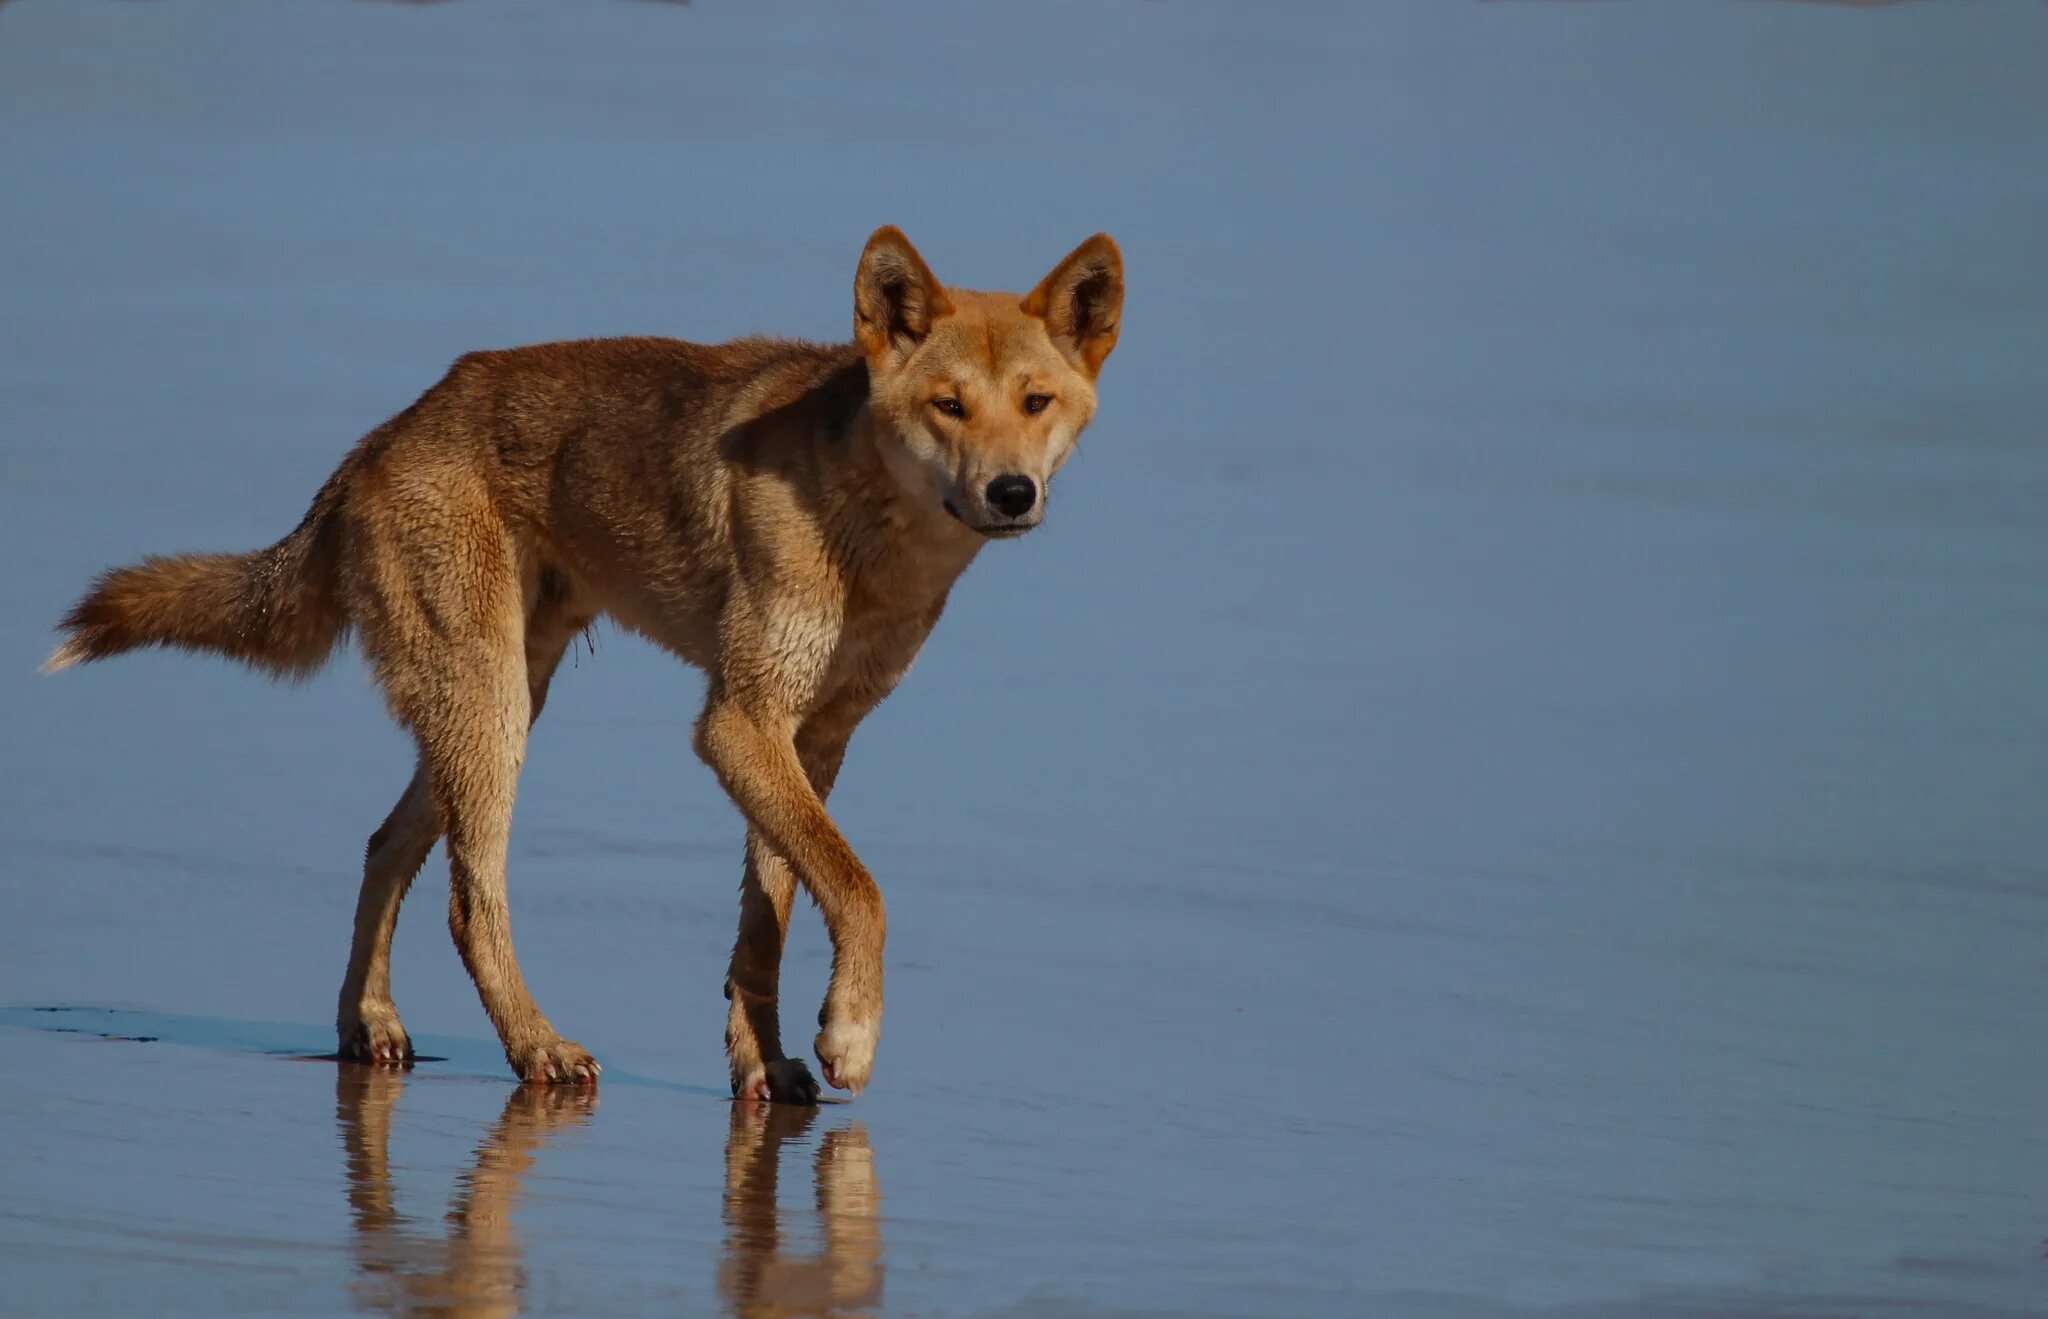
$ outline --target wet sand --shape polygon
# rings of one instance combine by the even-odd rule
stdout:
[[[1453,5],[1309,11],[1178,3],[971,15],[882,4],[767,12],[737,5],[74,5],[23,0],[0,23],[0,714],[0,1313],[1357,1314],[1469,1319],[2039,1316],[2048,1312],[2048,816],[2048,391],[2048,169],[2048,14],[2038,6]],[[472,348],[607,333],[845,335],[853,257],[877,223],[903,225],[945,279],[1020,285],[1097,228],[1124,243],[1132,298],[1098,422],[1054,492],[1046,529],[977,562],[914,674],[858,735],[832,807],[889,895],[891,1006],[874,1088],[854,1103],[772,1113],[726,1101],[719,1044],[742,826],[687,747],[702,681],[612,630],[559,678],[525,768],[511,867],[517,940],[537,998],[607,1065],[597,1098],[514,1087],[447,940],[437,857],[414,892],[395,953],[397,1002],[431,1060],[401,1078],[324,1061],[363,842],[409,774],[409,752],[352,658],[297,690],[190,657],[146,656],[41,680],[50,626],[95,570],[154,551],[252,548],[284,532],[347,446]],[[790,1023],[822,993],[828,952],[808,911],[790,948]]]

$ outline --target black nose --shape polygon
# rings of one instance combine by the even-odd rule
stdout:
[[[1007,474],[993,479],[987,488],[986,497],[990,506],[1007,517],[1018,517],[1029,511],[1037,501],[1037,486],[1029,476]]]

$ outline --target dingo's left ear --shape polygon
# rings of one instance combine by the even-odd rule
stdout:
[[[884,226],[870,237],[860,259],[855,282],[855,335],[872,361],[890,354],[905,358],[929,332],[932,322],[954,310],[940,283],[903,233],[893,226]]]
[[[1123,269],[1119,247],[1109,235],[1100,232],[1079,245],[1023,300],[1022,310],[1044,320],[1055,342],[1072,353],[1091,375],[1097,374],[1117,342],[1124,291]]]

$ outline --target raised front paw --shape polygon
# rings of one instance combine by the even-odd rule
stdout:
[[[338,1056],[344,1060],[394,1067],[411,1067],[415,1057],[414,1048],[395,1011],[388,1008],[365,1008],[337,1022]]]
[[[866,1087],[871,1076],[879,1034],[879,1017],[860,1018],[828,1016],[813,1045],[828,1084],[857,1094]]]
[[[533,1083],[595,1085],[602,1068],[583,1047],[571,1041],[554,1038],[548,1040],[506,1048],[508,1060],[521,1081]]]
[[[745,1067],[735,1066],[732,1081],[732,1094],[737,1099],[805,1105],[816,1105],[821,1089],[804,1062],[797,1059],[781,1059],[756,1063]]]

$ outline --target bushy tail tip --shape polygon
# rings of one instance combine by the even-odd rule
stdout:
[[[42,674],[54,674],[92,658],[90,648],[78,638],[71,638],[59,645],[39,667]]]

